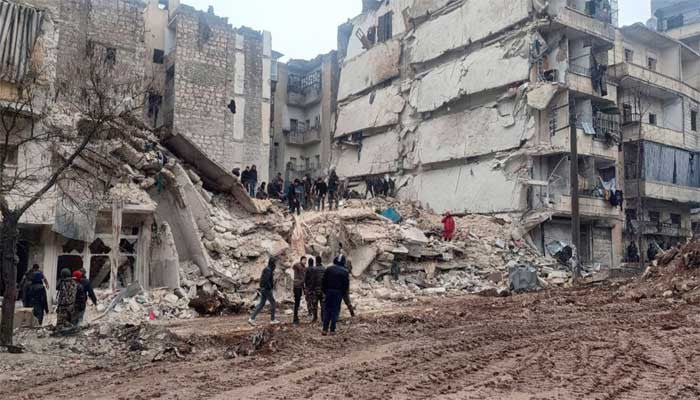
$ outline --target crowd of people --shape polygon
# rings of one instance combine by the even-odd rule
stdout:
[[[342,253],[335,258],[332,265],[324,268],[321,256],[303,256],[293,267],[293,292],[294,296],[293,325],[300,325],[299,313],[302,297],[305,297],[308,317],[311,323],[317,323],[320,311],[323,335],[335,334],[342,303],[345,302],[352,318],[356,315],[349,296],[349,273],[346,258]],[[280,323],[276,318],[276,302],[273,292],[275,285],[274,277],[277,261],[273,256],[261,274],[259,294],[261,299],[248,320],[251,325],[256,326],[256,318],[263,309],[266,303],[270,303],[271,325]]]
[[[56,307],[57,319],[56,328],[58,332],[73,331],[82,324],[87,307],[88,299],[92,301],[93,305],[97,305],[97,299],[91,284],[84,269],[77,270],[63,269],[60,274],[60,279],[57,286]],[[19,285],[21,297],[24,307],[31,308],[34,316],[42,326],[45,314],[50,312],[47,293],[48,282],[36,263],[32,268],[26,273]]]

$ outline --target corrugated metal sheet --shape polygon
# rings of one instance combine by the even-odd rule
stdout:
[[[40,31],[43,15],[42,11],[22,5],[5,1],[0,1],[0,79],[11,82],[18,82],[23,80],[26,75],[32,50]]]

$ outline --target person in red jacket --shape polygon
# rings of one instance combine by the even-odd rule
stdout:
[[[451,216],[450,212],[446,212],[442,220],[443,228],[443,239],[446,241],[451,241],[453,240],[456,227],[454,218]]]

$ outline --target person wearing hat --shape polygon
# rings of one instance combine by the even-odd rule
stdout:
[[[75,307],[76,297],[79,285],[71,276],[71,270],[66,268],[61,271],[60,278],[57,289],[57,317],[56,330],[61,331],[70,330],[74,328],[75,314]]]
[[[276,306],[276,301],[273,294],[274,282],[274,272],[276,268],[276,258],[271,257],[266,268],[262,272],[260,280],[260,287],[259,291],[260,295],[260,301],[253,312],[248,321],[249,325],[256,326],[256,317],[261,312],[264,307],[266,302],[270,302],[271,314],[271,324],[277,324],[280,322],[275,318]]]
[[[24,303],[25,307],[31,307],[33,310],[33,314],[41,326],[43,323],[44,314],[49,312],[49,310],[46,292],[44,285],[44,276],[42,272],[36,270],[31,279],[31,284],[27,290],[26,299]]]
[[[79,270],[77,270],[72,273],[73,279],[77,284],[78,286],[76,290],[75,303],[75,311],[73,315],[73,325],[77,327],[81,325],[83,321],[85,312],[87,305],[88,295],[83,284],[83,273]]]
[[[335,334],[336,326],[340,312],[341,305],[344,297],[349,289],[349,274],[345,267],[346,263],[346,256],[340,255],[333,260],[333,265],[325,270],[322,283],[325,300],[325,312],[323,316],[323,336],[327,335],[330,328],[330,335]]]

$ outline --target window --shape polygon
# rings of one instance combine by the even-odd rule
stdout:
[[[681,27],[684,25],[684,18],[683,14],[675,16],[674,16],[667,19],[667,29],[669,30]]]
[[[320,155],[316,155],[315,158],[315,164],[316,162],[315,166],[316,168],[320,167]]]
[[[649,113],[648,118],[648,123],[651,125],[656,125],[657,123],[657,115],[652,113]]]
[[[680,228],[682,219],[680,214],[670,214],[671,224]]]
[[[647,60],[647,68],[653,71],[656,71],[657,66],[657,62],[656,58],[652,57],[648,57]]]
[[[658,223],[660,220],[660,213],[656,211],[649,211],[648,213],[649,217],[649,220],[654,223]]]
[[[154,49],[153,52],[153,63],[158,64],[163,64],[164,60],[164,51],[160,49]]]
[[[373,26],[368,29],[367,38],[368,41],[370,46],[376,43],[377,30],[377,26]]]
[[[632,122],[632,108],[630,104],[623,104],[623,123],[627,123]]]
[[[634,59],[634,53],[632,50],[628,49],[624,49],[625,62],[632,63]]]
[[[691,110],[691,130],[695,132],[699,131],[698,130],[697,123],[698,115],[698,111]]]
[[[296,133],[298,129],[298,120],[294,119],[290,119],[290,128],[291,132]]]
[[[16,166],[18,162],[18,147],[16,146],[10,145],[6,147],[0,144],[0,156],[5,157],[5,166]]]
[[[377,32],[377,40],[380,42],[385,42],[393,37],[392,26],[393,12],[389,12],[379,17],[379,22]]]
[[[108,65],[114,65],[116,62],[116,52],[117,52],[115,48],[105,48],[105,56],[104,63]]]

